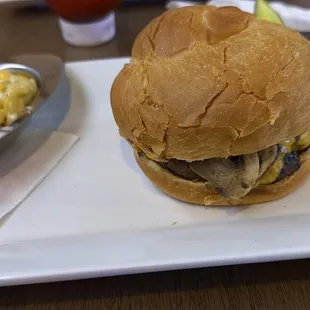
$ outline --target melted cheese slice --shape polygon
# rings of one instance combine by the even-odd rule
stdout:
[[[310,146],[310,132],[308,132],[296,138],[292,139],[279,144],[280,145],[280,149],[279,154],[275,162],[274,163],[267,171],[262,177],[259,181],[259,184],[265,185],[270,184],[276,181],[281,172],[282,169],[284,165],[284,159],[286,154],[293,152],[300,152],[306,149]]]

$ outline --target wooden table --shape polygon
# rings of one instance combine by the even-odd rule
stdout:
[[[297,261],[250,265],[213,268],[118,277],[61,283],[4,288],[0,288],[0,309],[58,310],[133,309],[131,310],[166,309],[273,309],[310,309],[310,260]],[[73,48],[64,43],[61,39],[55,16],[47,12],[36,12],[32,10],[16,9],[16,5],[7,5],[0,5],[0,33],[1,45],[0,58],[10,54],[33,53],[53,53],[68,61],[123,56],[129,55],[132,43],[136,35],[148,21],[163,11],[162,7],[142,8],[135,11],[130,9],[120,10],[117,14],[117,23],[118,37],[107,45],[95,48]],[[306,4],[309,0],[300,0]]]

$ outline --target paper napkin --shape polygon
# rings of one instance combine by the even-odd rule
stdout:
[[[0,153],[0,219],[12,211],[24,201],[40,184],[59,163],[78,140],[77,136],[56,131],[50,132],[44,130],[27,127],[18,140],[2,153]]]
[[[296,6],[286,4],[282,2],[272,2],[271,5],[274,9],[281,17],[287,27],[300,32],[310,32],[310,9],[307,9]],[[246,12],[250,13],[254,12],[255,1],[243,0],[212,0],[207,2],[207,4],[219,7],[226,6],[233,6],[237,7]],[[193,2],[185,1],[171,1],[167,3],[167,8],[170,9],[193,5],[197,3]]]

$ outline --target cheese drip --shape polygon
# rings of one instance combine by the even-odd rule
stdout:
[[[301,152],[307,149],[310,145],[310,132],[308,132],[296,138],[295,138],[285,141],[284,142],[279,144],[279,154],[275,162],[274,163],[267,171],[259,181],[259,184],[265,185],[270,184],[276,181],[280,174],[284,166],[284,161],[285,155],[294,152]]]

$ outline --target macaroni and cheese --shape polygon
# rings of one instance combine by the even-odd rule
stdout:
[[[8,126],[14,122],[26,112],[27,105],[31,104],[38,92],[38,87],[36,81],[32,78],[21,74],[15,73],[5,70],[0,70],[0,126]]]

